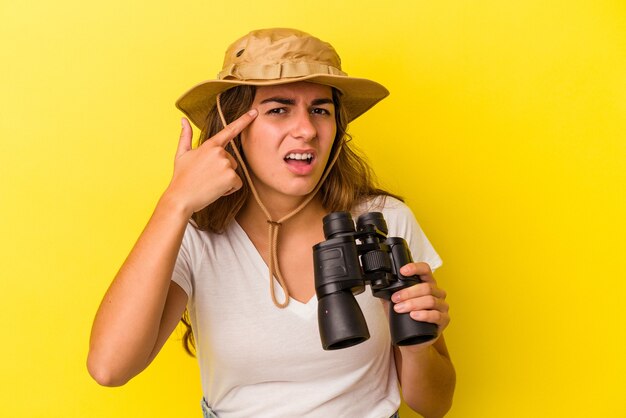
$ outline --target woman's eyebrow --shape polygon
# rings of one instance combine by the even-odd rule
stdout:
[[[333,100],[330,98],[321,98],[313,100],[311,104],[314,106],[324,104],[334,104]]]
[[[271,102],[276,102],[280,104],[287,105],[295,105],[295,100],[281,97],[271,97],[261,101],[260,104],[263,104]]]
[[[265,99],[260,102],[260,104],[264,104],[274,102],[285,105],[296,105],[296,100],[282,97],[271,97]],[[315,99],[311,102],[311,105],[315,106],[323,104],[335,104],[331,98],[319,98]]]

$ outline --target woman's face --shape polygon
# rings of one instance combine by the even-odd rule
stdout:
[[[335,108],[333,103],[331,87],[307,82],[299,82],[284,85],[257,87],[255,98],[251,107],[258,110],[258,116],[241,135],[243,149],[255,186],[260,194],[266,199],[276,198],[280,196],[304,196],[313,191],[324,171],[336,133]]]

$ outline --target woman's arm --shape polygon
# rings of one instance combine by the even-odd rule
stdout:
[[[104,296],[93,323],[87,365],[89,372],[98,383],[109,386],[121,386],[144,369],[156,355],[177,324],[187,303],[187,295],[179,286],[171,282],[171,278],[186,226],[192,214],[202,209],[222,196],[239,189],[242,183],[235,171],[237,164],[224,148],[229,141],[243,130],[256,117],[256,112],[248,112],[196,149],[191,149],[192,129],[187,120],[183,118],[183,126],[176,155],[173,178],[157,205],[150,220]]]
[[[158,204],[149,222],[103,298],[93,323],[87,365],[89,372],[98,383],[107,386],[121,386],[144,369],[156,354],[175,327],[183,312],[187,301],[186,293],[171,281],[172,272],[188,219],[185,214],[175,208],[165,194]]]
[[[444,290],[438,288],[429,266],[425,263],[412,263],[403,267],[401,271],[404,276],[419,275],[424,282],[395,293],[392,297],[397,312],[410,312],[411,317],[416,320],[437,323],[439,331],[439,337],[435,340],[417,345],[394,348],[397,370],[402,389],[403,399],[407,405],[427,418],[443,417],[449,410],[451,406],[456,380],[456,374],[442,333],[449,323],[448,305],[445,300],[446,294]]]

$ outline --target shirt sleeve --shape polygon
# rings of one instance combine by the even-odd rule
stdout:
[[[414,262],[426,262],[430,267],[433,272],[442,265],[442,260],[428,239],[411,210],[406,204],[392,197],[386,197],[383,212],[389,228],[389,237],[395,236],[404,238],[407,242],[413,258]]]
[[[192,260],[191,256],[193,243],[192,234],[194,233],[192,224],[188,224],[177,257],[172,276],[172,281],[179,285],[186,293],[190,300],[193,294],[193,285],[192,281],[193,277]]]

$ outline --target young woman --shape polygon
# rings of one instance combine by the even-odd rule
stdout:
[[[348,77],[341,69],[339,57],[330,45],[302,32],[290,29],[256,30],[237,41],[227,50],[223,69],[217,79],[201,83],[182,96],[176,104],[201,130],[201,144],[192,150],[192,128],[184,117],[172,180],[159,201],[148,224],[105,295],[94,322],[87,367],[96,381],[110,387],[124,384],[150,364],[182,317],[190,329],[185,337],[186,349],[194,348],[200,365],[204,397],[202,404],[205,417],[395,417],[400,401],[399,384],[406,404],[426,417],[443,416],[450,408],[456,376],[442,334],[449,322],[445,291],[438,288],[431,272],[442,263],[407,207],[392,195],[375,187],[368,167],[347,142],[346,125],[388,95],[387,89],[372,81]],[[332,211],[351,211],[353,216],[373,210],[383,212],[391,235],[406,238],[416,262],[401,267],[404,275],[419,275],[423,282],[392,294],[393,309],[414,319],[438,325],[438,337],[425,343],[399,347],[391,345],[385,302],[365,292],[357,296],[372,338],[352,347],[330,351],[322,350],[317,321],[312,246],[324,240],[322,218]]]

